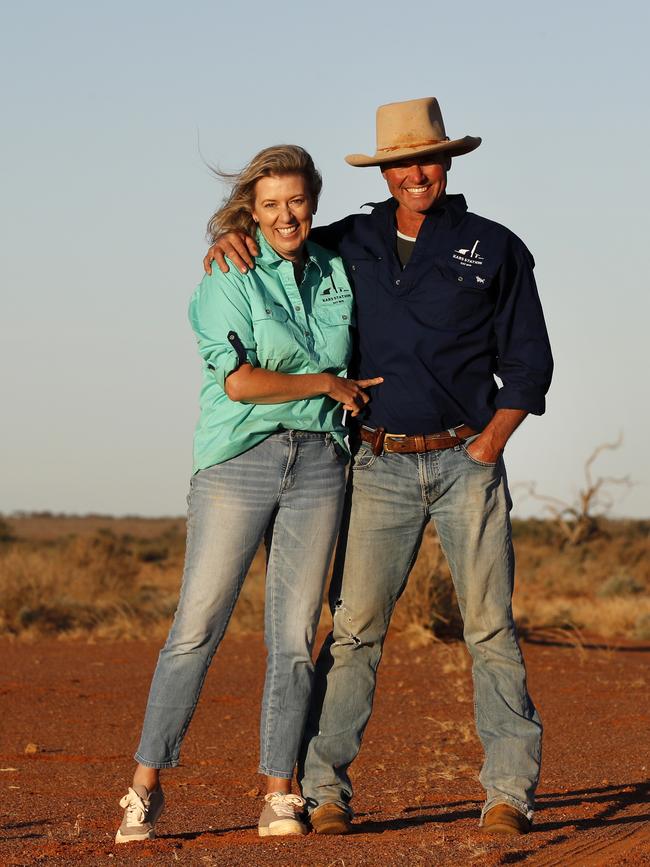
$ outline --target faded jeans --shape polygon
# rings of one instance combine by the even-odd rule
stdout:
[[[347,458],[329,434],[287,431],[272,435],[252,449],[228,461],[198,472],[191,480],[185,565],[179,604],[169,636],[161,652],[152,681],[141,739],[135,758],[141,764],[158,769],[177,766],[181,744],[197,704],[210,662],[223,636],[251,562],[263,538],[268,548],[265,597],[265,640],[268,653],[260,729],[260,773],[291,779],[303,733],[313,679],[312,649],[321,608],[324,585],[339,526],[343,501]]]
[[[487,793],[483,814],[496,803],[507,802],[531,818],[540,768],[542,724],[527,691],[524,663],[516,635],[511,606],[514,566],[509,515],[511,503],[502,459],[495,465],[481,463],[471,458],[464,447],[422,454],[373,454],[368,444],[362,443],[353,461],[330,595],[334,626],[318,657],[313,699],[299,763],[299,780],[310,807],[332,801],[347,806],[354,794],[347,770],[360,749],[363,733],[371,713],[377,672],[387,629],[396,602],[403,591],[420,547],[425,526],[432,518],[450,566],[464,624],[464,638],[472,658],[476,727],[486,755],[479,779]]]

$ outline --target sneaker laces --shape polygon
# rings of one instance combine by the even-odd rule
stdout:
[[[148,809],[148,805],[130,786],[127,794],[120,799],[120,807],[126,809],[126,822],[127,826],[137,826],[144,823]]]
[[[264,799],[278,817],[285,818],[295,818],[298,811],[295,808],[303,809],[305,805],[305,801],[302,797],[292,794],[284,794],[280,792],[274,792],[265,795]]]

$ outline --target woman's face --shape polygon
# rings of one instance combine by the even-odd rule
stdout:
[[[311,227],[313,215],[315,211],[304,176],[300,174],[287,174],[261,178],[255,185],[255,196],[252,214],[267,241],[280,256],[291,261],[298,261]]]

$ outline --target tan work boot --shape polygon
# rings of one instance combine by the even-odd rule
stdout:
[[[482,820],[481,829],[484,833],[510,835],[521,835],[527,833],[531,827],[531,822],[525,815],[511,805],[504,803],[499,803],[486,812]]]
[[[336,835],[342,835],[350,833],[352,830],[350,813],[347,809],[339,804],[331,802],[317,807],[310,815],[310,821],[313,829],[317,834]]]

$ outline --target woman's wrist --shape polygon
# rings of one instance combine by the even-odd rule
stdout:
[[[320,395],[331,396],[332,388],[334,377],[332,374],[325,372],[313,375],[317,378],[316,386],[318,390],[316,394]]]

